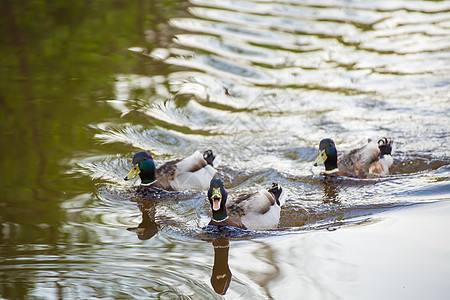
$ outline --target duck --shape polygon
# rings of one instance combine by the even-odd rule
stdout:
[[[133,179],[139,175],[141,182],[140,187],[148,187],[171,191],[176,191],[190,189],[206,190],[209,186],[210,181],[217,172],[213,164],[215,156],[211,150],[207,150],[202,155],[198,150],[188,157],[181,159],[177,159],[165,162],[156,167],[153,159],[150,153],[145,151],[138,152],[133,156],[132,167],[128,174],[124,178],[125,181]]]
[[[212,218],[208,225],[219,226],[229,226],[243,229],[256,230],[272,229],[277,227],[280,219],[280,215],[281,207],[284,203],[286,198],[286,193],[277,183],[273,183],[270,189],[249,193],[244,193],[232,198],[228,199],[228,193],[224,187],[223,181],[219,178],[215,178],[211,180],[209,189],[207,193],[207,197],[210,203],[212,211]]]
[[[329,138],[322,139],[319,144],[319,154],[317,158],[314,162],[314,166],[325,165],[325,172],[322,174],[329,176],[339,176],[359,178],[366,178],[369,174],[384,175],[389,175],[389,168],[393,165],[392,150],[393,140],[385,138],[385,137],[377,141],[369,139],[367,144],[342,155],[338,159],[336,147],[334,141]]]

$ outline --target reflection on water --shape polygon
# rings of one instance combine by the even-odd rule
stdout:
[[[131,227],[126,229],[129,231],[135,232],[140,240],[147,240],[154,236],[158,231],[158,224],[155,222],[156,204],[154,201],[148,200],[144,200],[139,203],[138,206],[142,214],[142,222],[136,227]]]
[[[211,284],[217,294],[225,295],[229,287],[231,281],[232,275],[228,265],[229,241],[228,239],[217,238],[212,243],[214,247],[214,263],[212,272],[211,277]]]
[[[437,236],[448,236],[443,226],[426,227],[436,210],[411,221],[420,231],[414,239],[427,239],[428,250],[411,244],[407,230],[395,232],[395,226],[388,226],[395,217],[381,212],[394,211],[401,207],[449,199],[449,139],[450,34],[448,1],[358,1],[327,0],[237,1],[232,0],[42,2],[26,1],[5,1],[0,12],[0,137],[1,143],[0,258],[0,298],[175,298],[284,299],[296,294],[309,298],[351,298],[363,289],[377,296],[376,278],[367,279],[367,261],[373,261],[386,248],[360,249],[366,245],[338,233],[353,229],[358,241],[370,227],[386,224],[375,236],[382,242],[397,241],[396,248],[412,256],[400,256],[402,266],[419,265],[438,286],[424,279],[423,284],[440,295],[445,294],[442,268],[449,251]],[[203,191],[186,191],[155,196],[137,192],[136,183],[123,181],[135,151],[149,151],[157,163],[186,156],[200,149],[211,149],[221,157],[218,175],[233,194],[278,182],[288,193],[278,229],[266,231],[219,230],[208,226],[210,209]],[[373,179],[324,179],[312,165],[321,138],[333,138],[341,152],[358,147],[368,139],[385,137],[395,139],[394,160],[391,175]],[[397,273],[396,260],[389,259],[389,264],[378,263],[399,276],[382,285],[396,296],[397,283],[407,293],[410,286],[422,286],[406,275],[421,274],[421,269]],[[344,245],[351,245],[375,258],[345,259],[341,255],[353,252]],[[387,216],[387,222],[379,222],[380,216]]]
[[[333,203],[339,203],[339,197],[340,185],[334,182],[328,182],[326,181],[331,181],[330,178],[325,177],[323,180],[324,181],[323,190],[323,202],[326,203],[332,202]]]

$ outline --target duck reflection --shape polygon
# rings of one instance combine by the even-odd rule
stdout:
[[[323,186],[323,192],[324,190],[323,198],[323,202],[326,203],[338,203],[340,202],[339,195],[340,190],[340,186],[336,184],[329,184],[325,183]]]
[[[216,238],[212,243],[214,247],[214,263],[211,278],[211,284],[217,294],[225,295],[229,287],[231,280],[232,274],[230,270],[228,265],[229,247],[229,240],[225,238]]]
[[[340,199],[339,195],[341,188],[341,179],[338,177],[325,176],[321,177],[320,182],[323,188],[323,203],[340,203]]]
[[[136,227],[131,227],[126,229],[129,231],[135,232],[140,240],[147,240],[153,237],[158,231],[158,225],[155,221],[156,206],[156,202],[149,200],[143,200],[138,202],[138,206],[142,214],[142,222]]]

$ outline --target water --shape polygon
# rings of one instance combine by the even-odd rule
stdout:
[[[7,299],[104,298],[280,299],[311,298],[421,298],[417,287],[423,287],[434,299],[446,299],[450,293],[447,283],[450,267],[450,247],[443,237],[448,236],[450,159],[449,154],[450,3],[444,1],[272,1],[139,1],[44,3],[28,1],[2,3],[0,27],[1,184],[0,296]],[[132,183],[123,181],[135,151],[149,150],[158,162],[189,155],[196,150],[213,149],[220,157],[219,174],[231,194],[265,187],[276,181],[288,191],[288,200],[283,208],[279,228],[262,232],[205,228],[209,220],[209,208],[203,191],[188,191],[161,196],[157,202],[136,195]],[[321,169],[312,167],[320,139],[332,136],[340,152],[363,145],[368,139],[387,136],[395,140],[394,164],[390,176],[363,180],[345,179],[328,182],[319,175]]]

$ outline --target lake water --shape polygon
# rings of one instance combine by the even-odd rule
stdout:
[[[450,271],[450,1],[348,1],[340,0],[308,1],[283,0],[95,1],[2,1],[0,13],[0,139],[1,143],[0,218],[0,298],[10,299],[290,299],[448,299]],[[205,227],[210,217],[204,191],[175,192],[158,202],[141,199],[133,188],[140,183],[123,181],[136,151],[149,150],[158,163],[211,148],[220,158],[218,172],[230,194],[260,189],[278,181],[288,193],[278,229],[266,231],[216,230]],[[313,165],[319,142],[321,138],[332,137],[341,152],[361,146],[369,139],[393,138],[395,145],[392,175],[371,179],[325,180]]]

